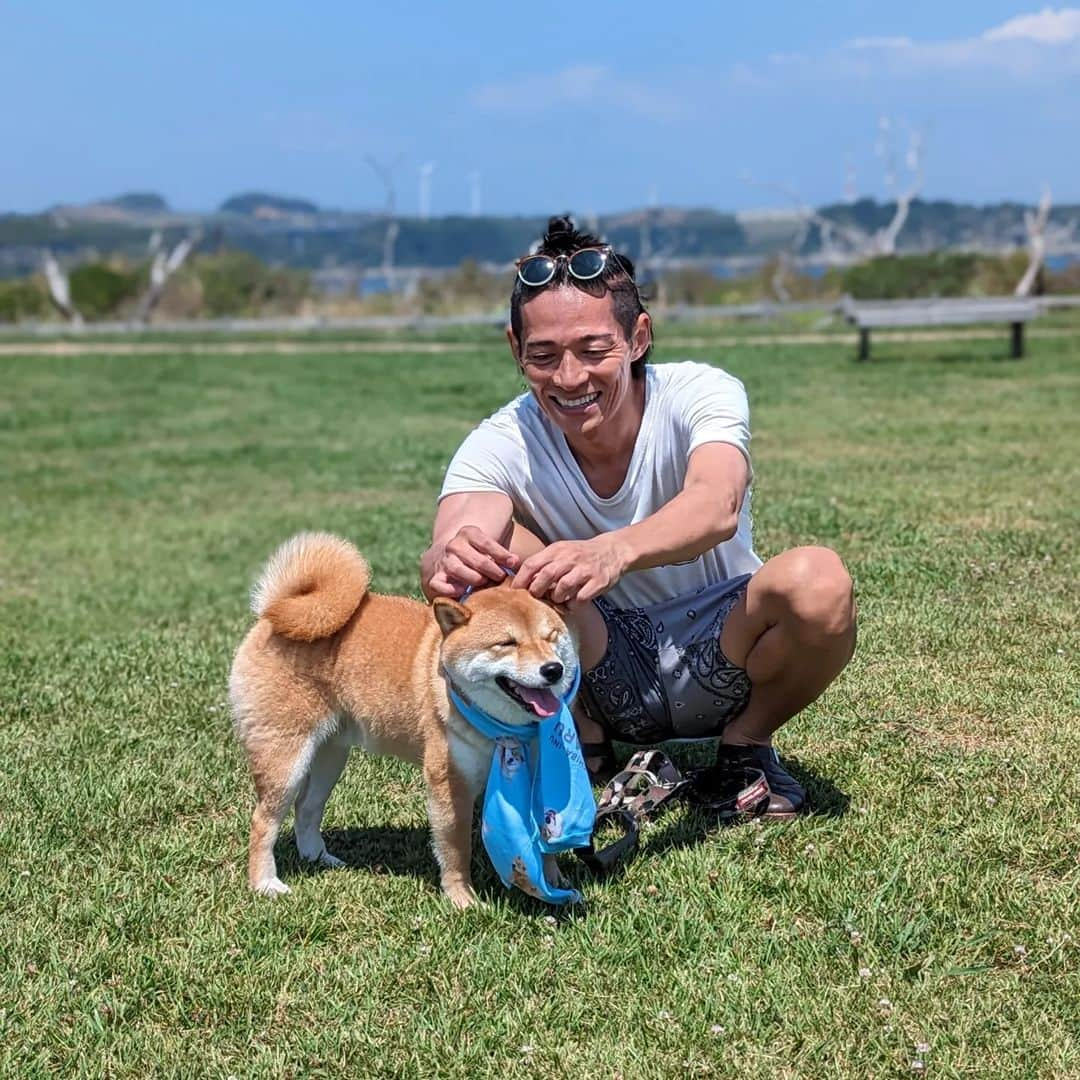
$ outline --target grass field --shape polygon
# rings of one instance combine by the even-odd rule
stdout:
[[[442,353],[250,354],[0,358],[0,596],[3,630],[0,680],[0,1075],[117,1076],[717,1077],[1080,1076],[1080,832],[1077,628],[1080,336],[1033,339],[1027,361],[1008,362],[1002,340],[875,345],[875,362],[856,366],[850,343],[667,350],[722,364],[747,382],[754,414],[756,539],[763,557],[802,542],[834,545],[857,579],[860,649],[844,678],[784,732],[781,747],[808,780],[817,813],[791,825],[719,829],[694,811],[677,809],[646,831],[642,854],[622,878],[599,882],[571,866],[588,903],[558,916],[499,886],[480,851],[474,869],[485,906],[459,915],[439,898],[417,774],[399,763],[355,756],[328,809],[329,845],[350,867],[318,874],[299,866],[286,828],[278,862],[294,894],[276,903],[250,897],[242,873],[252,790],[231,733],[224,686],[232,652],[248,624],[247,590],[262,561],[280,541],[303,527],[337,530],[362,546],[382,591],[413,591],[442,468],[470,426],[518,390],[512,366],[491,333]]]

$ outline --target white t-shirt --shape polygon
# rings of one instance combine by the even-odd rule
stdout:
[[[545,541],[586,539],[642,521],[674,498],[683,488],[691,452],[704,443],[721,442],[737,446],[749,460],[749,406],[743,385],[737,378],[719,369],[694,361],[645,366],[646,387],[644,413],[624,482],[616,493],[607,499],[593,492],[561,433],[542,412],[531,394],[525,393],[496,412],[467,436],[449,465],[440,496],[472,492],[502,492],[511,498],[515,518]],[[756,571],[761,564],[752,547],[749,490],[743,503],[735,536],[688,562],[631,572],[605,595],[619,608],[643,606],[688,594],[731,577]]]

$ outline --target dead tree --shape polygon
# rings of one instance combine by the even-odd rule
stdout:
[[[744,174],[744,179],[752,185],[779,193],[792,204],[794,210],[799,219],[799,229],[793,236],[793,241],[789,246],[789,250],[802,246],[810,227],[814,226],[818,229],[820,246],[824,255],[831,260],[845,260],[860,253],[867,245],[867,234],[862,230],[824,216],[804,201],[795,189],[785,184],[758,181],[749,174]]]
[[[793,206],[800,220],[800,228],[794,235],[788,249],[778,257],[778,267],[773,279],[773,289],[781,300],[788,295],[784,279],[797,251],[804,244],[810,226],[817,227],[822,255],[830,262],[845,262],[878,256],[895,254],[897,239],[908,218],[911,204],[922,188],[923,180],[921,132],[911,131],[905,164],[910,176],[909,184],[895,198],[894,212],[888,223],[870,233],[855,225],[840,222],[821,214],[806,203],[795,189],[787,185],[760,182],[748,175],[744,177],[750,184],[781,193]],[[890,121],[884,116],[880,122],[876,154],[882,158],[885,170],[885,186],[892,193],[896,187],[897,174],[896,161],[889,142]],[[845,198],[850,201],[853,194],[852,173],[849,165]]]
[[[81,328],[84,323],[83,317],[72,302],[68,274],[61,267],[51,251],[45,250],[42,259],[42,265],[51,300],[56,307],[73,326]]]
[[[386,230],[384,235],[382,257],[382,271],[389,291],[393,292],[395,271],[395,249],[399,228],[396,218],[396,185],[393,173],[403,160],[403,155],[399,155],[389,162],[381,162],[368,153],[365,159],[383,185],[385,192],[384,216],[386,223]]]
[[[1044,269],[1046,256],[1051,249],[1065,247],[1072,242],[1079,223],[1075,220],[1061,224],[1055,224],[1050,221],[1052,202],[1050,187],[1044,186],[1039,205],[1035,211],[1025,210],[1024,219],[1029,251],[1029,264],[1014,291],[1015,296],[1031,296],[1036,290],[1040,273]]]
[[[907,168],[911,175],[911,179],[904,191],[896,195],[896,204],[893,216],[889,223],[875,232],[870,238],[870,253],[874,255],[895,255],[897,237],[907,220],[912,200],[919,194],[923,183],[922,160],[922,137],[918,131],[911,131],[906,159]],[[887,163],[886,174],[886,185],[891,190],[895,187],[896,171],[890,156]]]
[[[803,218],[799,230],[794,234],[789,246],[778,254],[775,268],[770,280],[770,286],[778,302],[782,304],[790,303],[792,299],[791,293],[787,287],[787,280],[790,276],[795,258],[805,242],[810,230],[810,222]]]
[[[139,302],[136,314],[136,320],[147,325],[169,279],[182,265],[201,239],[201,231],[195,230],[177,243],[170,253],[163,245],[161,233],[157,231],[151,236],[150,247],[152,255],[149,286]]]
[[[1024,209],[1024,219],[1029,251],[1029,264],[1014,290],[1014,295],[1024,297],[1031,296],[1045,261],[1047,242],[1046,232],[1052,201],[1049,186],[1044,186],[1043,193],[1036,211]]]

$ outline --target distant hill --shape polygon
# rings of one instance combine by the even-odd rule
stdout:
[[[294,215],[317,215],[320,209],[313,203],[299,198],[281,196],[262,192],[249,192],[235,195],[225,200],[220,207],[220,212],[245,215],[269,220]]]
[[[99,200],[100,204],[128,211],[149,213],[166,212],[170,209],[167,202],[160,194],[145,192],[133,192],[119,195],[113,198]]]
[[[943,200],[915,200],[911,202],[910,212],[898,239],[898,246],[904,250],[923,251],[950,248],[992,248],[1026,244],[1024,216],[1025,206],[1017,202],[979,206]],[[820,213],[838,223],[854,226],[869,234],[887,225],[894,215],[895,203],[879,203],[871,199],[861,199],[851,203],[833,204],[822,208]],[[1080,207],[1061,206],[1054,209],[1053,220],[1062,223],[1074,219],[1080,221]],[[808,240],[807,252],[816,250],[816,232]]]
[[[146,259],[148,237],[160,229],[171,244],[193,228],[202,230],[201,250],[233,249],[248,252],[266,263],[304,269],[334,268],[377,269],[382,263],[387,224],[379,213],[319,210],[311,201],[251,191],[227,199],[218,213],[187,214],[157,209],[160,196],[133,192],[107,204],[58,207],[40,215],[0,214],[0,277],[20,276],[38,269],[44,248],[72,261],[118,254],[134,261]],[[800,254],[811,259],[823,253],[817,228],[804,231],[792,210],[733,214],[718,210],[656,207],[606,215],[584,222],[638,261],[648,252],[655,263],[670,260],[712,268],[722,262],[739,273],[804,238]],[[433,218],[399,217],[394,257],[397,268],[452,268],[467,260],[506,267],[541,235],[547,218],[536,216],[449,216]],[[1026,244],[1022,203],[981,206],[947,201],[915,201],[898,239],[899,252],[957,249],[992,251],[1014,250]],[[823,207],[818,213],[840,223],[854,224],[867,234],[890,222],[895,205],[866,199]],[[1051,220],[1057,227],[1077,223],[1068,250],[1080,253],[1080,205],[1053,207]]]

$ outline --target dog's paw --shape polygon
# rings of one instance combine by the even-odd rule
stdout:
[[[292,889],[275,876],[260,883],[254,887],[254,891],[260,895],[271,897],[289,894]]]
[[[328,869],[338,869],[346,865],[342,860],[330,854],[324,846],[303,848],[298,845],[298,852],[304,861],[315,864]]]
[[[463,910],[481,903],[470,885],[464,884],[459,884],[454,886],[444,886],[443,891],[446,896],[458,910]]]

